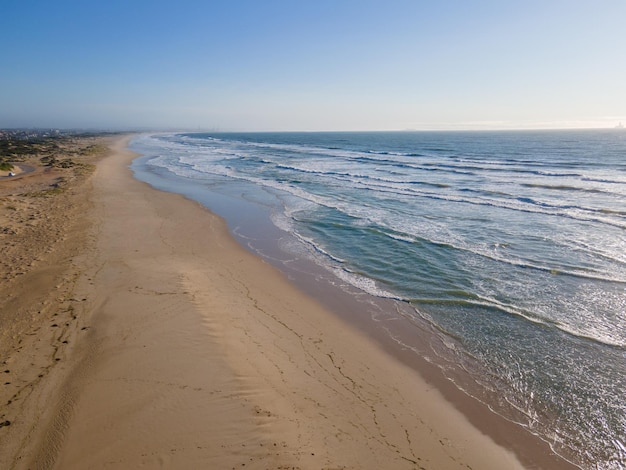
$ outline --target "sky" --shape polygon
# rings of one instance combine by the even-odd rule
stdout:
[[[173,129],[238,131],[575,128],[615,127],[621,120],[626,126],[626,0],[223,0],[105,0],[0,0],[0,127],[31,127],[169,130]]]

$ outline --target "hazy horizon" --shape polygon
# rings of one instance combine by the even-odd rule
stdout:
[[[626,45],[622,22],[626,15],[626,3],[620,0],[590,1],[531,1],[515,4],[492,1],[429,3],[409,0],[296,3],[284,1],[252,2],[149,1],[89,3],[75,0],[19,2],[8,0],[0,8],[0,37],[5,47],[0,78],[0,128],[46,128],[257,131],[490,130],[613,128],[626,121],[626,63],[619,58]]]
[[[50,126],[0,127],[0,131],[43,131],[77,132],[130,133],[147,134],[192,133],[223,134],[233,133],[313,133],[396,133],[411,132],[419,133],[436,132],[446,133],[463,132],[502,132],[579,131],[623,130],[625,125],[619,121],[616,125],[609,127],[539,127],[517,128],[486,128],[424,129],[352,129],[348,130],[342,129],[296,130],[259,130],[207,128],[153,128],[131,127],[113,127],[109,126],[95,127],[60,127]]]

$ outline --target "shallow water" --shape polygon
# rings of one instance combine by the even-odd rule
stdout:
[[[416,321],[427,322],[445,347],[433,350],[430,360],[440,364],[454,362],[468,372],[485,392],[481,395],[495,410],[528,427],[552,445],[554,450],[586,468],[624,468],[626,464],[626,162],[626,133],[615,130],[599,131],[328,133],[180,134],[146,135],[135,138],[130,148],[146,156],[133,165],[138,177],[158,187],[185,193],[225,217],[243,241],[262,226],[290,235],[279,248],[290,256],[310,258],[349,285],[376,296],[406,301]]]

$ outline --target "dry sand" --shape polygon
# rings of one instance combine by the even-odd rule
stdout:
[[[43,399],[59,387],[58,373],[70,350],[70,339],[77,320],[72,294],[81,269],[74,259],[77,252],[86,246],[90,205],[86,197],[90,190],[90,177],[95,163],[106,150],[104,139],[83,137],[79,139],[70,138],[56,143],[54,156],[58,158],[59,166],[49,166],[41,164],[37,148],[42,148],[33,144],[34,153],[22,156],[19,166],[26,170],[14,177],[0,177],[0,362],[2,375],[0,383],[0,469],[13,468],[14,457],[26,455],[23,449],[32,441],[32,433],[41,427]],[[48,147],[45,153],[48,158],[53,154]]]
[[[8,385],[4,385],[0,420],[11,424],[0,428],[0,468],[34,469],[233,468],[370,469],[522,469],[516,457],[480,432],[414,371],[387,354],[378,345],[294,288],[280,272],[240,247],[230,236],[223,221],[189,199],[155,190],[134,179],[127,167],[134,155],[124,148],[128,139],[116,139],[111,156],[99,161],[92,177],[79,181],[65,201],[66,209],[55,206],[47,210],[63,213],[64,224],[53,252],[40,256],[58,263],[24,274],[33,278],[26,284],[12,283],[12,302],[2,304],[2,336],[8,346],[1,350]],[[25,317],[21,329],[9,329],[10,319]]]

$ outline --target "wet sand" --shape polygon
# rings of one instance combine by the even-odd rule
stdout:
[[[77,237],[68,237],[63,247],[73,254],[60,270],[67,282],[58,286],[56,316],[44,324],[53,353],[48,352],[45,372],[32,385],[1,417],[12,423],[0,429],[2,468],[282,468],[327,469],[349,468],[506,469],[523,468],[516,457],[477,429],[430,384],[372,340],[290,284],[282,273],[237,245],[222,220],[195,203],[177,195],[158,191],[134,179],[127,167],[135,155],[125,149],[127,138],[114,141],[112,155],[99,161],[92,177],[78,188]],[[50,284],[42,283],[42,298],[49,294]],[[34,359],[38,349],[24,345]],[[45,337],[38,329],[30,337]]]

